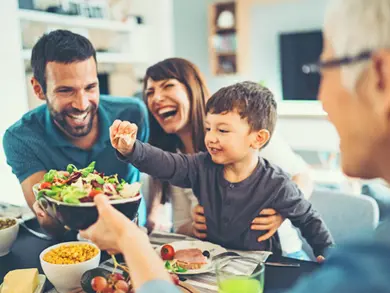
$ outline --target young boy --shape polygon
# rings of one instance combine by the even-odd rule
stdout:
[[[276,121],[276,103],[271,92],[266,88],[252,82],[242,82],[221,89],[210,98],[206,106],[206,128],[205,143],[208,151],[193,155],[175,154],[166,152],[136,140],[137,125],[116,120],[110,128],[110,136],[113,147],[117,149],[119,158],[134,165],[139,170],[183,188],[192,188],[200,203],[204,207],[208,230],[208,240],[228,248],[248,250],[271,250],[275,253],[281,253],[277,233],[270,241],[258,243],[257,239],[262,232],[249,230],[251,221],[265,208],[273,208],[299,228],[317,256],[322,256],[326,248],[333,244],[332,238],[321,218],[297,187],[282,170],[259,157],[259,152],[268,142],[273,132]]]

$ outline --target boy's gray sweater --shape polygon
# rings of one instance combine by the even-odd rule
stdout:
[[[219,165],[213,162],[209,154],[204,152],[193,155],[188,155],[166,152],[151,145],[136,141],[132,154],[127,157],[123,157],[118,153],[119,158],[133,165],[141,171],[164,181],[168,181],[173,185],[185,188],[191,188],[201,204],[204,208],[207,225],[207,236],[208,240],[228,248],[247,250],[277,250],[276,246],[270,248],[269,241],[258,243],[257,238],[267,231],[253,231],[249,228],[253,219],[258,216],[260,211],[266,208],[273,208],[285,218],[290,219],[293,224],[300,229],[302,234],[311,246],[316,256],[323,255],[326,248],[333,244],[333,239],[318,212],[313,209],[311,203],[305,199],[302,193],[290,179],[288,175],[278,167],[261,158],[256,168],[248,178],[238,183],[231,183],[224,179],[223,170],[223,165]],[[279,242],[276,234],[273,241]]]

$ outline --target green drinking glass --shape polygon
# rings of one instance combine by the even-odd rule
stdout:
[[[256,259],[249,257],[229,257],[229,258],[218,261],[215,266],[219,293],[263,293],[264,287],[264,278],[265,264]]]

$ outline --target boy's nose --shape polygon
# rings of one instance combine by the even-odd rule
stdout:
[[[209,131],[206,135],[205,138],[206,145],[208,143],[206,142],[213,143],[217,142],[217,137],[213,132]]]

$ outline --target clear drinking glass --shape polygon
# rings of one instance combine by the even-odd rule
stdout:
[[[264,263],[260,262],[257,259],[248,257],[229,257],[231,258],[219,260],[216,264],[216,273],[219,293],[263,293],[264,287],[264,274],[265,268]]]

